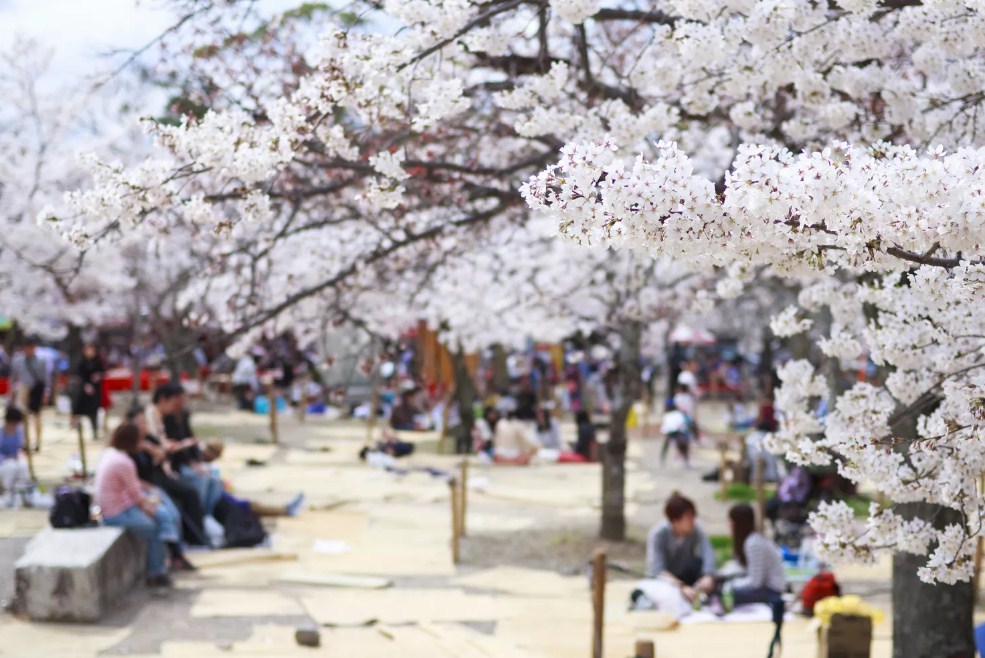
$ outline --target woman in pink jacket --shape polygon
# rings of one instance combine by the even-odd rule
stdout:
[[[111,436],[110,445],[104,452],[96,468],[95,481],[95,497],[106,525],[128,528],[147,542],[147,584],[153,587],[165,587],[171,584],[165,565],[166,549],[165,542],[178,542],[175,520],[170,518],[165,508],[153,494],[147,496],[139,479],[134,462],[130,456],[138,451],[141,436],[137,426],[128,423],[118,427]]]

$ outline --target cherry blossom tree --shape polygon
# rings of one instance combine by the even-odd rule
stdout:
[[[94,110],[83,90],[60,90],[48,75],[49,54],[37,41],[19,40],[0,55],[0,93],[6,101],[0,109],[0,298],[5,315],[15,320],[25,332],[60,338],[67,326],[83,327],[114,315],[111,297],[130,285],[112,245],[95,245],[89,255],[58,238],[56,234],[36,224],[35,217],[50,200],[58,198],[64,189],[76,187],[86,182],[87,169],[74,160],[75,149],[93,149],[113,138],[101,135],[93,124],[102,109]]]
[[[618,245],[727,270],[737,286],[760,267],[804,285],[798,302],[773,319],[773,332],[790,337],[811,327],[810,313],[824,309],[831,325],[818,346],[830,360],[853,359],[866,351],[881,368],[880,379],[844,389],[804,360],[785,365],[778,400],[785,416],[774,446],[801,464],[835,464],[849,480],[872,482],[893,504],[873,507],[863,524],[841,503],[824,506],[811,518],[826,556],[872,562],[880,552],[894,552],[895,655],[972,655],[969,586],[982,515],[982,498],[976,484],[985,467],[981,435],[981,300],[981,142],[979,125],[982,6],[973,2],[846,2],[837,3],[730,2],[718,14],[699,3],[675,3],[663,26],[650,30],[653,68],[670,79],[626,79],[623,89],[646,104],[668,102],[702,122],[727,126],[737,147],[722,177],[708,176],[682,144],[663,140],[655,157],[622,156],[615,135],[565,146],[560,160],[524,188],[534,209],[552,211],[572,239]],[[815,400],[828,397],[833,409],[822,425],[812,411]],[[941,609],[958,610],[942,623]]]

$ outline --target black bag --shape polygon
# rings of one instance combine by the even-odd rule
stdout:
[[[267,538],[267,533],[257,517],[244,506],[231,501],[224,497],[218,504],[214,513],[215,518],[223,525],[225,532],[226,548],[253,547],[263,542]]]
[[[91,519],[90,512],[91,496],[83,490],[69,487],[60,487],[56,492],[53,505],[50,511],[49,518],[51,526],[55,528],[72,528],[87,527],[97,525]]]

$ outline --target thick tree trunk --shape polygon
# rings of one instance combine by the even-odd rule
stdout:
[[[976,655],[973,634],[973,590],[970,581],[952,585],[930,585],[918,580],[917,570],[927,558],[905,553],[896,553],[893,560],[893,658],[972,658]],[[935,526],[942,527],[949,523],[963,523],[960,514],[953,510],[926,503],[895,505],[894,510],[908,518],[933,519]]]
[[[953,585],[929,585],[919,580],[917,570],[927,558],[904,553],[896,553],[893,558],[893,658],[972,658],[976,655],[973,632],[974,593],[971,582],[964,582]],[[953,523],[963,524],[963,519],[958,511],[929,503],[907,503],[894,505],[893,510],[907,519],[918,518],[925,519],[939,529]],[[899,438],[912,440],[917,438],[916,415],[910,415],[901,419],[893,428]]]
[[[618,354],[618,376],[611,407],[609,437],[607,442],[602,448],[602,513],[600,537],[607,540],[620,541],[625,539],[626,531],[625,508],[625,462],[627,443],[626,422],[633,403],[640,397],[640,365],[642,324],[635,321],[626,321],[619,328],[620,346]]]

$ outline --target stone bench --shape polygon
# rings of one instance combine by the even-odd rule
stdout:
[[[122,599],[144,575],[146,547],[140,539],[120,528],[110,527],[94,527],[74,529],[44,529],[27,544],[24,555],[15,563],[15,593],[12,610],[33,620],[91,622],[98,621],[106,610]]]

